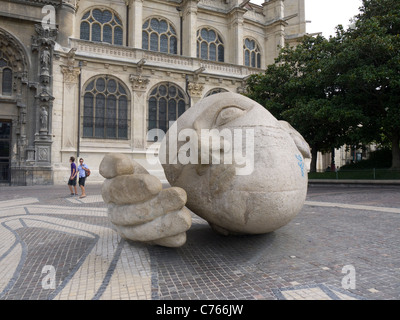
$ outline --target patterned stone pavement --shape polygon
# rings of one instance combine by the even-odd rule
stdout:
[[[286,226],[270,234],[251,236],[225,237],[214,233],[205,221],[194,215],[192,227],[187,233],[188,241],[183,247],[174,249],[140,244],[122,240],[108,221],[106,209],[100,194],[101,186],[88,183],[86,198],[71,197],[67,186],[0,187],[0,300],[115,300],[119,299],[140,300],[212,299],[219,300],[357,300],[362,299],[385,300],[400,299],[400,186],[375,187],[361,186],[310,186],[306,203],[299,215]]]

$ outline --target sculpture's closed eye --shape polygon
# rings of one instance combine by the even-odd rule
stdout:
[[[246,111],[238,107],[234,106],[229,106],[222,109],[217,116],[215,122],[215,126],[221,126],[245,114],[247,112]]]

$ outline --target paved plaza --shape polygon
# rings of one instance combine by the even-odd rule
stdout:
[[[107,211],[101,196],[101,185],[88,183],[87,198],[71,197],[67,186],[0,187],[0,300],[48,299],[61,300],[112,300],[116,299],[165,300],[189,299],[298,300],[310,299],[335,300],[387,300],[400,298],[400,186],[332,186],[310,185],[306,202],[298,216],[287,225],[276,231],[266,235],[225,237],[214,233],[205,221],[194,215],[191,229],[187,233],[187,242],[182,248],[168,248],[123,241],[114,230],[107,217]]]

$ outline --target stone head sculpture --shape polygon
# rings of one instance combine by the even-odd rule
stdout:
[[[181,246],[186,240],[185,231],[191,227],[190,215],[186,208],[206,220],[214,230],[225,235],[232,234],[259,234],[271,232],[283,226],[296,216],[303,206],[307,191],[307,163],[310,157],[309,147],[301,135],[286,122],[278,121],[263,107],[251,99],[238,94],[228,92],[218,94],[205,98],[189,109],[171,125],[160,145],[159,158],[167,179],[172,187],[172,191],[161,190],[160,186],[151,187],[148,181],[155,179],[144,176],[142,168],[135,173],[134,165],[123,173],[113,159],[122,155],[107,155],[100,166],[100,173],[111,181],[103,183],[103,198],[109,205],[109,214],[121,219],[112,221],[118,225],[117,230],[127,238],[169,246]],[[126,195],[129,200],[124,202],[112,200],[108,195],[113,192],[118,195],[118,179],[126,175],[145,181],[142,188],[153,194],[145,200],[139,200],[133,195],[139,192],[134,190],[130,201],[128,191]],[[163,231],[164,239],[155,232],[145,232],[153,235],[153,239],[140,240],[135,235],[135,225],[126,217],[130,215],[143,217],[143,203],[148,216],[155,220],[150,223],[150,218],[140,219],[140,230],[160,225],[163,218],[163,227],[177,229],[172,233]],[[166,201],[164,211],[154,207],[160,197]],[[181,228],[176,228],[175,218],[183,222]],[[126,159],[118,159],[119,163],[129,163]],[[115,173],[110,174],[110,167],[114,168]],[[111,179],[115,187],[112,192]],[[158,214],[148,214],[156,210]],[[174,205],[168,206],[171,201]]]
[[[196,214],[208,221],[213,229],[224,234],[257,234],[270,232],[288,223],[302,208],[307,193],[307,175],[305,158],[311,158],[308,145],[297,131],[286,122],[278,121],[263,107],[254,101],[241,95],[229,92],[213,95],[202,100],[183,114],[171,127],[162,142],[160,152],[160,159],[167,179],[171,185],[184,189],[187,194],[186,206]]]

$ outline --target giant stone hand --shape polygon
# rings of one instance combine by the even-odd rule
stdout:
[[[100,173],[105,179],[102,188],[102,197],[108,207],[108,216],[118,232],[125,239],[170,247],[178,247],[186,243],[186,231],[191,227],[191,218],[190,211],[184,206],[187,199],[185,191],[178,187],[163,189],[160,180],[150,174],[139,163],[132,161],[126,156],[122,154],[108,154],[103,159],[99,168]]]

